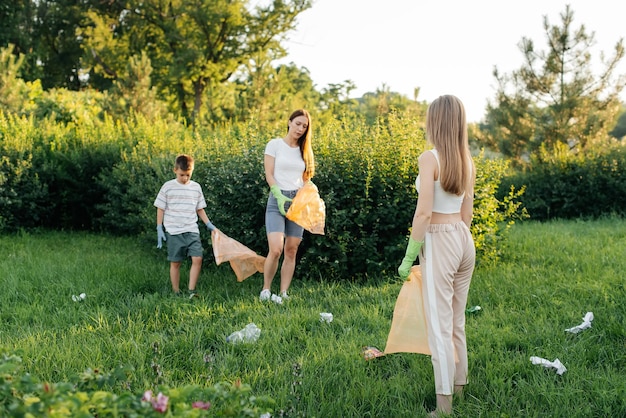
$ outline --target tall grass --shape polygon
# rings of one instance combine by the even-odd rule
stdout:
[[[432,370],[429,357],[412,354],[395,354],[365,362],[360,351],[366,344],[384,348],[401,282],[397,278],[383,277],[358,285],[350,281],[305,281],[294,279],[291,299],[281,306],[257,300],[263,278],[258,274],[238,284],[228,265],[215,266],[207,243],[207,257],[198,287],[201,297],[192,301],[171,296],[165,252],[155,249],[155,242],[82,233],[48,232],[0,236],[0,350],[22,355],[25,371],[49,382],[64,381],[89,368],[111,369],[124,364],[135,369],[129,381],[112,390],[143,390],[161,384],[173,387],[191,383],[211,385],[220,381],[241,381],[251,385],[255,394],[272,396],[279,406],[272,416],[345,417],[422,417],[435,406]],[[467,316],[470,380],[464,399],[455,402],[455,416],[466,417],[589,417],[626,416],[626,291],[625,270],[626,220],[609,218],[596,221],[530,222],[513,225],[504,257],[497,266],[479,265],[472,282],[469,304],[482,306],[481,312]],[[226,342],[227,335],[253,321],[262,331],[260,339],[254,344],[233,345]],[[561,377],[548,368],[532,365],[530,356],[561,360],[568,369]],[[575,335],[563,331],[580,323],[587,310],[596,315],[591,328]],[[333,312],[334,322],[319,322],[319,312]],[[84,302],[73,302],[72,295],[87,294]],[[187,277],[187,265],[182,272],[183,285]]]

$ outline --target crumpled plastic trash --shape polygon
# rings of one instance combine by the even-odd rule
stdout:
[[[212,248],[217,266],[223,262],[228,261],[236,275],[238,282],[241,282],[252,275],[257,272],[262,273],[264,268],[265,257],[258,255],[252,250],[218,230],[214,229],[211,234]]]
[[[320,321],[323,322],[329,323],[333,321],[333,314],[331,313],[324,312],[320,313]]]
[[[574,333],[578,333],[585,329],[590,328],[591,326],[591,322],[594,318],[594,316],[592,312],[587,312],[585,316],[583,317],[583,321],[581,324],[571,328],[566,329],[565,331],[567,332]]]
[[[530,361],[535,365],[542,365],[547,368],[555,368],[558,375],[562,375],[568,369],[564,366],[557,357],[554,361],[550,361],[546,359],[534,356],[530,356]]]
[[[247,343],[256,342],[260,336],[261,331],[254,323],[250,323],[244,328],[242,330],[236,331],[229,335],[226,339],[227,342],[234,343]]]
[[[84,293],[79,294],[81,295],[72,295],[72,300],[75,302],[80,302],[86,299],[86,294]]]
[[[362,354],[365,360],[370,360],[379,357],[386,355],[382,352],[377,348],[372,346],[367,346],[362,348]]]
[[[286,217],[311,233],[315,234],[324,235],[325,219],[325,204],[319,195],[317,186],[309,181],[303,187],[299,189],[290,206],[286,214]]]
[[[473,306],[466,309],[466,314],[471,314],[476,313],[482,310],[481,306],[475,305],[477,306]]]

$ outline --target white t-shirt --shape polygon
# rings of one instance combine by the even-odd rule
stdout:
[[[199,233],[197,211],[206,208],[207,204],[200,185],[196,182],[191,180],[186,184],[179,183],[176,179],[172,179],[163,184],[154,202],[154,206],[160,209],[164,210],[164,215],[163,224],[165,229],[169,234],[174,235],[190,232]]]
[[[265,154],[274,157],[275,161],[274,168],[274,177],[280,189],[285,191],[292,190],[299,190],[304,184],[302,177],[305,170],[305,163],[302,157],[299,146],[293,147],[289,146],[282,138],[275,138],[268,142],[265,149]]]

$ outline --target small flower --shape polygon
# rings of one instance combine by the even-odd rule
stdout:
[[[141,399],[143,401],[145,401],[150,402],[153,396],[153,394],[151,390],[147,390],[143,395]]]
[[[155,410],[162,413],[166,412],[169,398],[161,393],[160,391],[156,398],[151,400],[152,405],[154,409]]]
[[[210,402],[206,402],[198,401],[192,404],[192,408],[198,409],[202,409],[207,410],[209,409],[211,405]]]

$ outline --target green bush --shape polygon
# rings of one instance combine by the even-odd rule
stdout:
[[[37,168],[35,143],[33,139],[36,135],[37,129],[33,120],[0,113],[0,231],[12,231],[21,228],[30,228],[38,225],[49,209],[49,194],[48,187]]]
[[[595,149],[582,154],[571,154],[563,145],[549,151],[544,150],[537,159],[533,160],[527,170],[515,173],[503,179],[499,196],[500,200],[509,186],[517,189],[526,188],[521,200],[533,220],[585,218],[594,218],[612,214],[622,216],[626,215],[626,206],[624,197],[626,193],[626,148],[618,145]]]
[[[134,393],[129,390],[113,392],[111,388],[127,385],[127,375],[133,371],[126,367],[121,367],[109,373],[96,369],[90,369],[77,376],[70,382],[41,382],[32,376],[21,371],[21,358],[15,355],[1,354],[0,359],[0,415],[18,417],[157,417],[198,417],[211,416],[234,417],[257,417],[272,410],[275,402],[267,396],[252,396],[250,386],[237,381],[233,383],[221,382],[209,387],[201,387],[197,385],[189,385],[177,388],[157,387]]]
[[[207,201],[207,215],[223,232],[261,254],[268,252],[263,218],[268,189],[264,176],[263,157],[265,144],[273,137],[285,135],[284,123],[262,130],[254,123],[227,125],[211,130],[193,130],[167,120],[149,120],[132,114],[126,122],[107,120],[97,124],[62,124],[47,120],[36,124],[31,120],[5,118],[0,125],[0,135],[12,137],[3,143],[4,155],[11,157],[0,173],[0,205],[4,208],[1,228],[42,226],[47,228],[92,230],[121,235],[142,235],[153,238],[156,212],[153,203],[160,186],[171,178],[174,159],[178,153],[189,153],[197,160],[193,178],[202,185]],[[316,278],[348,278],[361,279],[382,274],[394,275],[405,248],[417,197],[414,186],[418,155],[427,148],[420,120],[391,114],[372,127],[359,116],[344,116],[314,127],[314,147],[317,168],[314,180],[326,205],[325,236],[306,234],[299,253],[298,276]],[[507,165],[501,160],[489,161],[480,155],[475,158],[478,173],[473,231],[479,253],[485,259],[496,260],[506,231],[506,223],[520,213],[518,189],[510,190],[501,200],[495,197]],[[33,219],[25,208],[36,208],[38,217]],[[18,169],[28,173],[19,179],[13,171]]]

